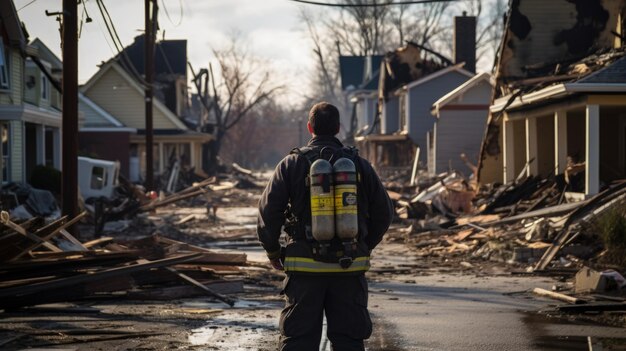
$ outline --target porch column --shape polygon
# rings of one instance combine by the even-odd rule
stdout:
[[[164,162],[165,164],[164,157],[164,147],[163,142],[159,142],[158,145],[159,165],[158,169],[159,175],[162,175],[164,171]]]
[[[554,119],[554,129],[555,133],[554,137],[555,145],[555,175],[561,174],[564,172],[567,165],[567,112],[564,110],[560,110],[555,112]]]
[[[533,175],[536,176],[538,175],[537,145],[537,118],[525,118],[526,140],[526,160],[527,164],[531,159],[535,159],[529,164],[527,171],[527,176]]]
[[[60,171],[62,162],[61,157],[62,153],[61,152],[61,129],[59,128],[54,128],[52,129],[53,141],[53,164],[54,168],[59,169]]]
[[[600,126],[599,105],[586,105],[586,136],[585,187],[585,195],[589,196],[598,193],[599,189],[599,157],[600,159],[599,140]]]
[[[503,123],[503,142],[504,148],[503,152],[504,158],[503,157],[504,169],[504,183],[512,181],[516,178],[515,171],[514,148],[514,133],[513,122],[507,118],[504,118]]]
[[[36,139],[36,159],[37,165],[45,165],[46,146],[45,139],[45,125],[35,125]]]
[[[190,164],[189,165],[190,167],[194,167],[197,170],[201,169],[201,167],[197,167],[196,156],[196,150],[195,148],[197,144],[193,142],[191,142],[189,143],[190,147],[190,151],[189,160]]]

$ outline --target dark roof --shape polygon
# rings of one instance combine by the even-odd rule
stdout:
[[[4,0],[0,2],[0,22],[6,31],[10,44],[23,50],[25,49],[26,41],[26,37],[16,10],[12,0]]]
[[[373,55],[369,56],[340,56],[339,59],[341,78],[341,82],[342,90],[345,90],[349,87],[372,90],[377,90],[378,86],[378,72],[384,56],[380,55]]]
[[[155,71],[156,75],[163,74],[169,74],[186,75],[187,53],[186,48],[187,44],[187,40],[163,40],[156,43],[155,48]],[[124,49],[122,53],[117,55],[116,59],[120,62],[125,69],[128,69],[127,65],[130,63],[134,66],[136,71],[140,74],[144,74],[144,35],[136,36],[133,43]]]
[[[365,56],[339,56],[339,62],[341,78],[341,84],[342,90],[346,90],[349,86],[353,86],[355,88],[359,87],[363,82],[363,78],[365,67]]]
[[[578,81],[580,83],[626,83],[626,55],[606,67],[603,68]]]

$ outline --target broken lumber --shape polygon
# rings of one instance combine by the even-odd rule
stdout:
[[[555,292],[540,288],[534,288],[532,293],[542,296],[566,302],[573,304],[582,304],[586,303],[586,301],[582,299],[577,298],[567,295]]]
[[[204,291],[210,296],[215,298],[225,303],[231,307],[233,307],[235,303],[234,300],[220,294],[211,289],[192,278],[184,274],[179,272],[173,268],[169,267],[165,267],[165,271],[166,270],[174,274],[179,277],[183,281],[192,285]]]
[[[27,231],[22,227],[18,225],[11,221],[8,212],[2,211],[0,214],[0,223],[10,228],[19,234],[37,243],[40,243],[50,250],[54,252],[61,252],[62,250],[48,241],[41,238]]]
[[[84,274],[63,278],[53,280],[45,282],[32,284],[24,286],[2,289],[0,289],[0,298],[7,298],[15,296],[35,294],[41,292],[51,289],[66,287],[74,285],[113,277],[126,274],[148,270],[154,268],[158,268],[192,260],[202,255],[198,253],[193,253],[180,256],[131,265],[102,270],[89,274]]]
[[[542,257],[537,263],[534,270],[545,270],[556,255],[569,239],[572,234],[571,225],[578,221],[594,210],[598,207],[602,206],[603,203],[611,201],[622,196],[626,195],[626,181],[622,181],[616,185],[612,186],[597,194],[571,213],[566,221],[562,230]]]
[[[199,289],[189,285],[181,285],[179,286],[165,287],[161,288],[145,289],[133,291],[128,291],[125,298],[133,300],[162,300],[169,301],[176,299],[199,296],[203,294]],[[199,282],[215,292],[222,294],[243,293],[243,280],[218,280],[216,281],[201,281]]]
[[[12,260],[18,259],[27,253],[36,249],[44,243],[42,242],[48,241],[56,235],[60,233],[74,244],[79,245],[86,251],[88,250],[85,246],[72,236],[64,230],[75,224],[83,218],[88,212],[84,211],[71,220],[67,222],[61,224],[58,228],[54,229],[41,238],[44,241],[40,242],[36,242],[28,247],[11,259]],[[47,226],[43,228],[34,233],[39,237],[39,233],[44,232],[44,228],[48,228],[51,226]],[[54,223],[58,223],[61,221],[56,221]]]

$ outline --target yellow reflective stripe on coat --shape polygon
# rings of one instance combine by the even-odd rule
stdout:
[[[359,257],[355,258],[351,266],[345,269],[341,267],[338,263],[329,263],[316,261],[312,258],[298,257],[285,257],[284,267],[285,271],[298,272],[321,273],[339,273],[363,271],[369,270],[370,266],[370,257]]]

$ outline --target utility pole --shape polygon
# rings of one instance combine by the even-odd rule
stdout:
[[[78,29],[77,25],[78,9],[78,0],[63,0],[63,22],[62,45],[63,72],[62,93],[62,101],[63,105],[62,112],[62,208],[63,214],[73,218],[78,215],[78,116]],[[73,234],[78,235],[77,229],[75,225],[67,229]]]
[[[154,67],[154,46],[156,31],[156,22],[157,6],[156,1],[150,0],[145,0],[145,32],[144,41],[145,57],[144,72],[146,84],[145,89],[145,122],[146,144],[146,190],[155,190],[154,183],[154,167],[153,128],[153,93]]]

